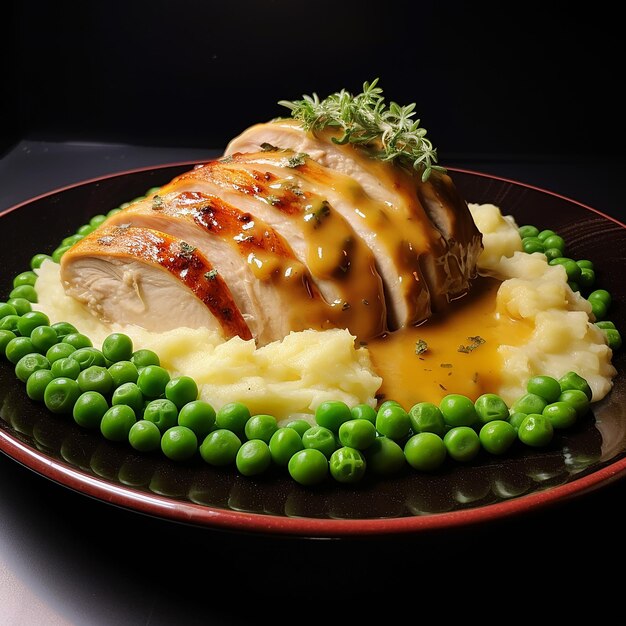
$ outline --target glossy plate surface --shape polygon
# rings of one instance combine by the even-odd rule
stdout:
[[[501,458],[484,458],[468,466],[456,464],[437,474],[424,476],[412,471],[392,480],[366,481],[353,488],[332,483],[313,489],[302,487],[283,475],[269,474],[257,479],[243,477],[230,470],[216,470],[200,462],[181,466],[158,455],[140,455],[125,445],[109,443],[100,434],[83,430],[70,419],[51,415],[42,404],[30,401],[10,362],[0,361],[0,451],[49,480],[96,499],[159,518],[232,531],[287,534],[309,537],[330,537],[396,534],[473,524],[545,507],[569,497],[579,497],[626,475],[626,380],[624,376],[625,355],[623,349],[613,356],[618,373],[613,390],[578,427],[557,436],[549,448]],[[608,216],[572,200],[513,181],[462,170],[450,170],[456,184],[469,202],[488,202],[498,205],[504,214],[512,214],[520,225],[527,223],[556,230],[566,239],[570,256],[591,259],[596,266],[598,286],[608,289],[615,299],[609,314],[619,329],[626,329],[625,309],[626,227]],[[135,171],[85,182],[31,200],[0,215],[0,231],[2,235],[0,300],[7,299],[13,276],[29,268],[30,257],[39,252],[51,253],[59,242],[96,214],[104,213],[189,169],[193,164],[185,163]]]

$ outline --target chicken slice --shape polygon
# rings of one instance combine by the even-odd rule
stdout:
[[[238,335],[249,340],[252,334],[234,301],[228,286],[209,261],[188,242],[155,230],[129,226],[110,226],[103,224],[69,249],[62,257],[60,273],[66,292],[84,305],[96,316],[106,322],[137,325],[155,331],[164,331],[183,326],[194,328],[204,327],[218,331],[225,339]]]
[[[158,230],[185,241],[195,247],[205,256],[228,285],[236,303],[258,344],[262,345],[284,338],[290,331],[329,326],[330,309],[321,297],[307,268],[298,260],[284,239],[260,219],[225,202],[220,198],[195,191],[165,193],[160,191],[147,199],[134,203],[126,209],[108,218],[107,225],[129,225]]]

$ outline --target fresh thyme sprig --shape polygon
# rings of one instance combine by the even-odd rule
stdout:
[[[301,121],[306,130],[318,131],[330,126],[343,130],[343,136],[332,138],[333,142],[340,144],[350,143],[366,148],[378,158],[384,161],[397,161],[402,165],[422,172],[422,180],[426,181],[433,170],[444,172],[445,168],[437,164],[437,153],[430,140],[426,138],[427,131],[420,126],[420,119],[413,120],[415,103],[403,106],[393,102],[386,106],[382,88],[377,86],[379,78],[370,82],[364,82],[363,92],[357,95],[352,95],[344,89],[320,100],[317,94],[304,95],[302,100],[291,101],[281,100],[279,104],[290,109],[293,118]]]

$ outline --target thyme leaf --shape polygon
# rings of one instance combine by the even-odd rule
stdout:
[[[470,353],[478,347],[486,342],[486,340],[479,336],[472,336],[467,338],[471,343],[465,346],[463,345],[459,346],[458,351],[464,353]]]
[[[387,106],[377,78],[371,82],[364,82],[362,94],[353,95],[344,89],[321,100],[317,94],[303,95],[301,100],[290,101],[282,100],[277,103],[291,110],[291,117],[301,121],[305,130],[320,131],[328,127],[338,130],[340,134],[332,139],[337,144],[350,144],[357,145],[368,150],[377,158],[384,161],[396,161],[403,166],[420,171],[423,182],[428,179],[432,171],[446,171],[442,166],[437,165],[437,152],[430,140],[426,138],[427,131],[420,126],[421,120],[414,119],[416,103],[403,106],[391,101]]]
[[[419,356],[420,355],[424,353],[428,350],[428,346],[425,340],[420,339],[416,342],[415,347],[415,354]]]

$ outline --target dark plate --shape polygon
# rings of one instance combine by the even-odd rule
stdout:
[[[626,380],[624,376],[625,353],[622,349],[613,358],[618,371],[613,390],[577,428],[557,436],[549,448],[500,459],[483,457],[469,466],[456,464],[433,476],[410,471],[394,480],[366,481],[354,488],[331,483],[315,489],[304,488],[282,475],[267,474],[261,479],[244,478],[233,471],[217,471],[203,463],[180,465],[159,456],[139,455],[127,446],[107,442],[98,433],[86,432],[69,419],[51,415],[42,405],[29,400],[10,363],[0,362],[0,451],[44,477],[93,498],[163,519],[228,530],[320,537],[414,533],[422,530],[474,524],[549,506],[564,499],[581,496],[626,474]],[[596,266],[599,285],[610,290],[615,300],[609,313],[619,329],[626,329],[624,316],[626,227],[615,220],[578,202],[521,183],[467,171],[451,170],[457,185],[469,202],[491,202],[516,218],[518,224],[532,223],[542,228],[552,228],[564,237],[573,258],[590,258]],[[0,300],[7,298],[13,276],[28,268],[32,254],[52,251],[61,240],[96,214],[103,213],[190,168],[192,164],[185,163],[135,171],[85,182],[33,199],[0,215],[2,239],[2,272],[0,278]]]

